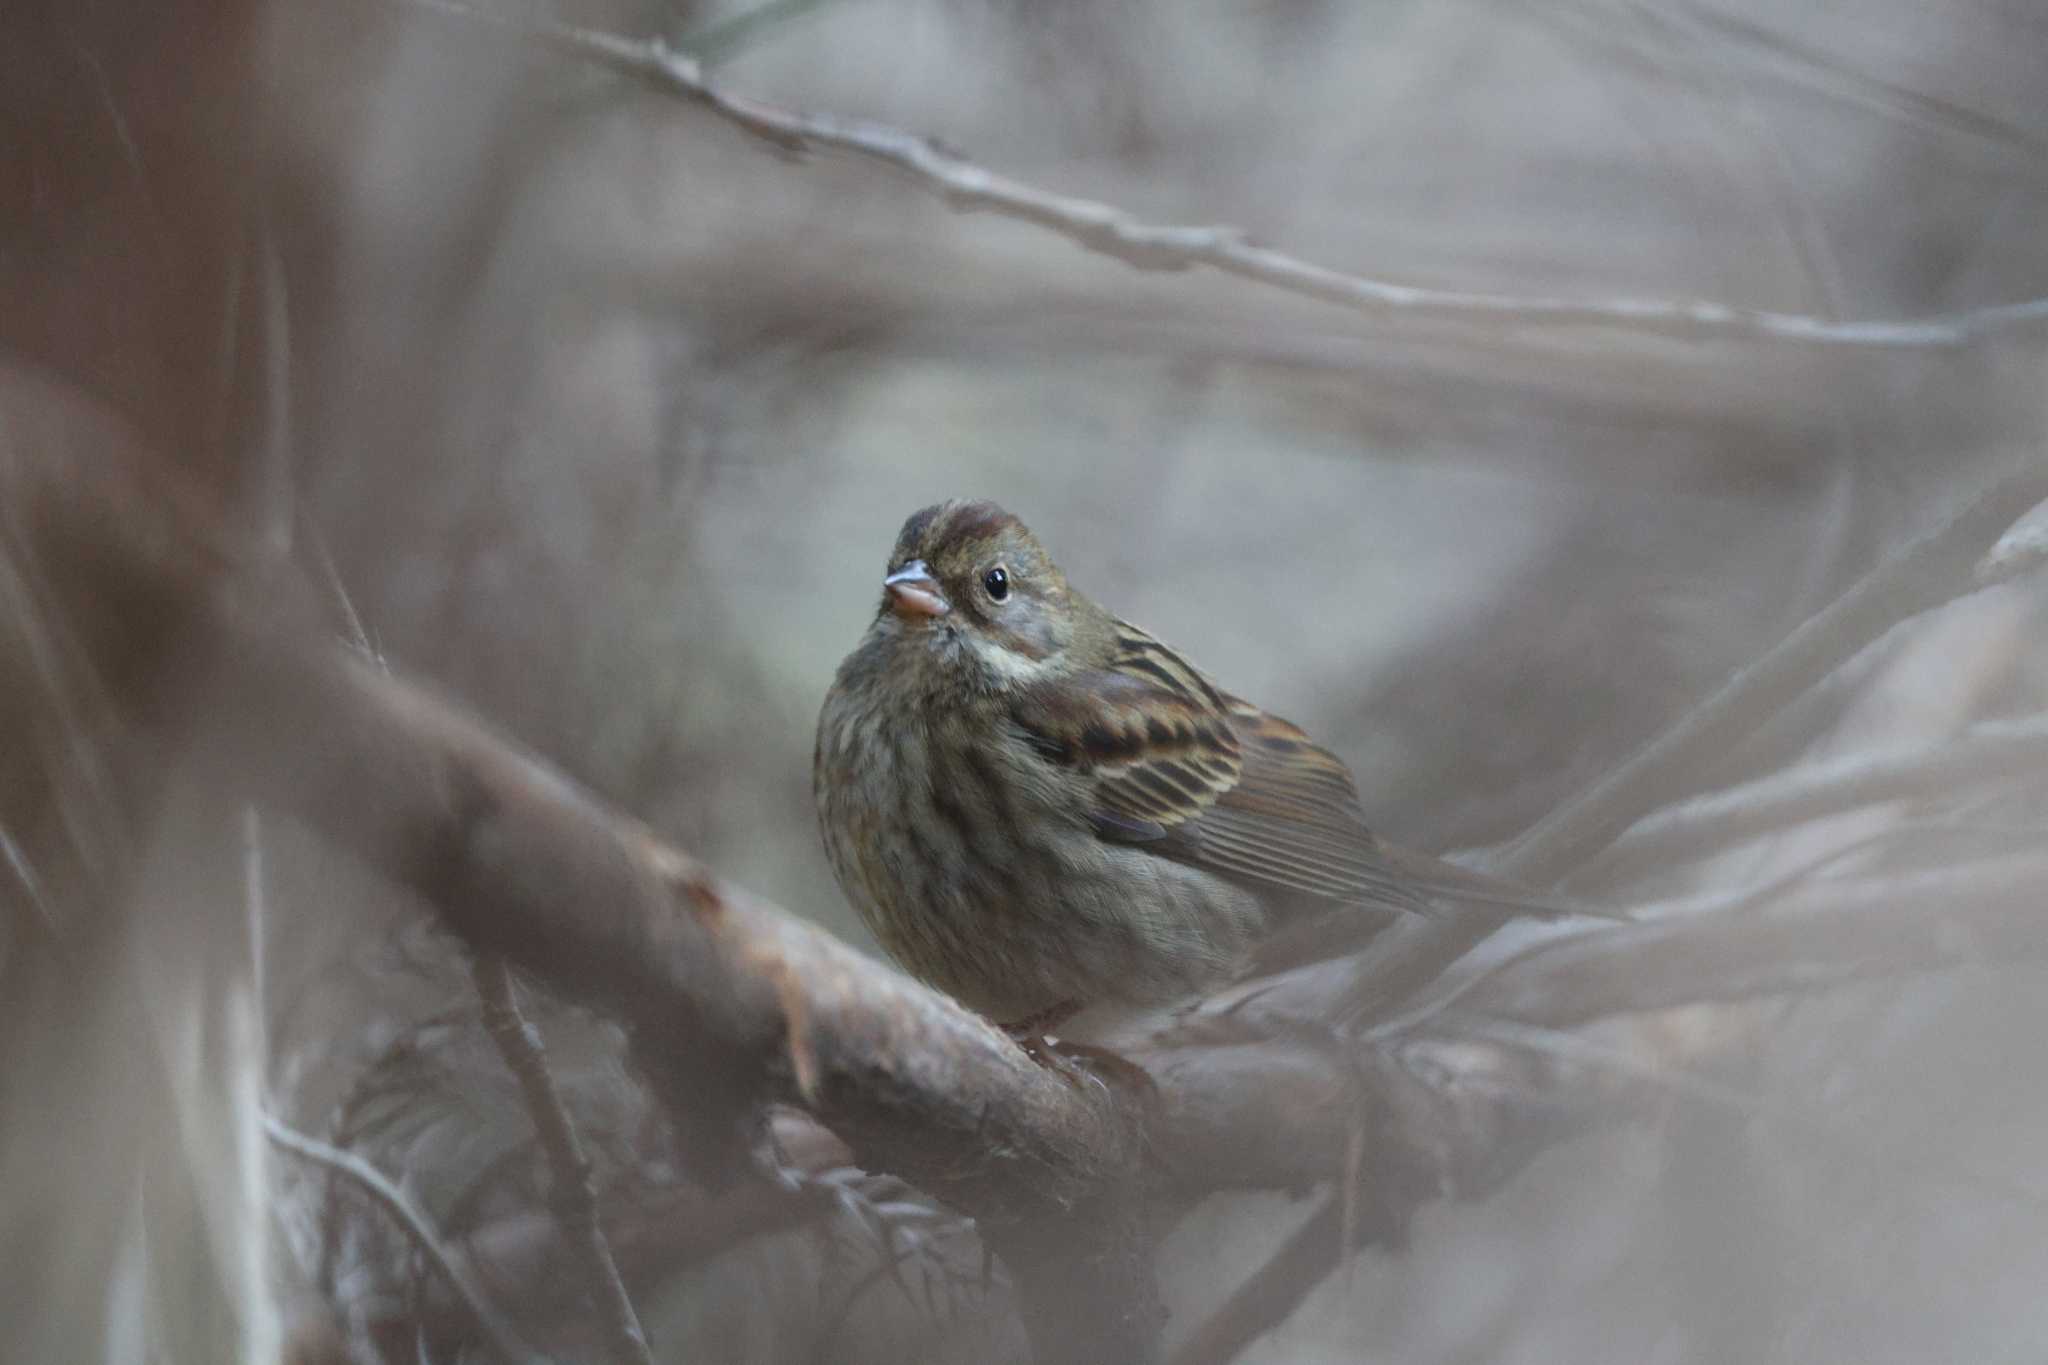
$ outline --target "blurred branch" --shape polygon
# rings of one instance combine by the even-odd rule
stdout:
[[[1534,946],[1443,991],[1439,998],[1348,1042],[1367,1056],[1437,1032],[1525,1052],[1547,1064],[1538,1075],[1517,1072],[1507,1057],[1490,1051],[1456,1053],[1440,1084],[1451,1092],[1497,1087],[1501,1107],[1474,1148],[1430,1153],[1415,1164],[1449,1182],[1481,1180],[1515,1166],[1514,1111],[1541,1095],[1566,1108],[1593,1105],[1619,1117],[1654,1095],[1711,1091],[1719,1102],[1757,1113],[1754,1099],[1670,1063],[1595,1051],[1600,1075],[1583,1072],[1589,1054],[1566,1028],[1616,1016],[1689,1005],[1797,994],[1914,971],[2048,958],[2048,940],[2037,909],[2048,892],[2048,861],[2034,856],[2000,860],[1969,870],[1825,886],[1767,916],[1716,915],[1621,927],[1603,926]],[[1377,1151],[1369,1216],[1356,1233],[1347,1234],[1340,1195],[1332,1195],[1174,1352],[1172,1365],[1222,1365],[1286,1319],[1330,1273],[1348,1247],[1399,1241],[1418,1204],[1435,1194],[1389,1194],[1385,1186],[1416,1169],[1398,1158]],[[1302,978],[1306,996],[1289,1001],[1287,984],[1254,987],[1253,1008],[1290,1018],[1316,1006],[1323,984]],[[1428,1122],[1446,1142],[1473,1113],[1445,1105]],[[1371,1102],[1401,1108],[1401,1088],[1374,1085]],[[1219,1002],[1203,1020],[1213,1025],[1241,1012],[1241,1002]],[[1538,1145],[1557,1134],[1541,1124],[1518,1141]],[[1842,1136],[1810,1120],[1800,1127],[1839,1143]],[[1256,1033],[1267,1026],[1255,1016],[1239,1025]]]
[[[1228,1365],[1257,1339],[1287,1319],[1329,1273],[1344,1245],[1340,1199],[1335,1196],[1325,1198],[1310,1217],[1217,1308],[1211,1312],[1171,1356],[1171,1365]]]
[[[730,59],[764,36],[793,21],[813,14],[833,0],[765,0],[761,4],[690,31],[678,39],[681,49],[706,66]]]
[[[2048,139],[2016,122],[1857,68],[1839,53],[1795,38],[1786,32],[1707,5],[1682,0],[1678,7],[1700,30],[1718,33],[1741,60],[1741,73],[1786,81],[1804,90],[1863,107],[1899,120],[1905,126],[1974,137],[2001,148],[2039,156],[2048,154]]]
[[[2039,909],[2048,896],[2048,860],[2032,853],[1913,874],[1827,882],[1785,898],[1764,913],[1676,918],[1563,938],[1538,948],[1459,1002],[1460,1009],[1560,1027],[1626,1014],[1697,1004],[1814,992],[1858,981],[1939,969],[2039,961],[2048,956],[2048,930]]]
[[[1889,800],[1943,797],[1965,782],[2036,776],[2048,770],[2048,722],[1984,722],[1941,744],[1857,754],[1802,767],[1706,795],[1660,811],[1630,828],[1588,870],[1610,875],[1617,861],[1639,866],[1725,849],[1746,839],[1781,831],[1794,824]]]
[[[624,1281],[643,1293],[750,1241],[817,1225],[843,1206],[842,1190],[829,1173],[806,1161],[785,1180],[750,1178],[714,1195],[689,1188],[617,1190],[605,1200],[605,1220]],[[571,1309],[580,1297],[583,1279],[569,1233],[557,1216],[544,1210],[529,1209],[499,1217],[467,1231],[450,1255],[473,1274],[517,1294],[522,1313],[543,1315]],[[370,1336],[409,1340],[419,1331],[430,1341],[455,1347],[470,1323],[465,1309],[454,1297],[433,1296],[415,1304],[390,1295],[375,1295],[362,1308],[370,1315]]]
[[[1997,333],[2048,324],[2048,298],[1905,321],[1836,322],[1809,315],[1736,307],[1711,301],[1626,298],[1583,300],[1420,288],[1338,271],[1256,243],[1235,227],[1148,224],[1114,205],[1066,196],[993,172],[938,141],[874,121],[795,111],[727,91],[707,78],[699,61],[658,39],[638,40],[575,26],[528,23],[450,0],[401,0],[411,8],[498,26],[605,66],[702,108],[789,155],[836,150],[908,172],[957,211],[993,213],[1039,226],[1089,250],[1147,271],[1178,271],[1203,267],[1372,316],[1397,315],[1491,326],[1609,326],[1684,338],[1762,339],[1872,347],[1954,347]]]
[[[2048,563],[2048,500],[2031,509],[2007,529],[1976,567],[1975,575],[1979,584],[1987,586],[2002,583],[2037,569]]]
[[[1739,672],[1673,726],[1576,799],[1552,812],[1507,848],[1493,871],[1545,887],[1609,846],[1630,824],[1685,794],[1686,784],[1765,720],[1901,621],[1976,588],[1973,571],[1981,555],[2025,512],[2048,494],[2048,470],[2031,462],[1979,491],[1945,522],[1894,552],[1832,603],[1796,628],[1774,648]]]
[[[639,1069],[701,1163],[737,1163],[765,1105],[795,1105],[829,1128],[865,1167],[899,1175],[969,1215],[1006,1263],[1039,1359],[1153,1359],[1161,1323],[1144,1201],[1162,1187],[1189,1194],[1226,1187],[1295,1188],[1336,1179],[1363,1161],[1367,1235],[1389,1243],[1428,1202],[1484,1192],[1563,1134],[1634,1111],[1650,1086],[1561,1068],[1559,1061],[1431,1029],[1440,1009],[1364,1029],[1351,1002],[1379,998],[1406,1007],[1443,975],[1445,945],[1383,934],[1360,952],[1246,984],[1119,1043],[1152,1083],[1142,1098],[1048,1071],[959,1005],[731,885],[454,706],[321,634],[315,597],[224,537],[213,519],[100,408],[70,389],[0,371],[0,525],[48,595],[26,605],[77,647],[128,727],[181,754],[184,780],[287,809],[417,894],[472,949],[517,963],[552,990],[624,1024]],[[1798,991],[1959,963],[2048,958],[2048,865],[2024,857],[1920,878],[1823,884],[1762,914],[1701,916],[1586,931],[1520,960],[1461,993],[1459,1009],[1551,1027],[1683,1004]],[[1955,543],[1922,567],[1969,562],[1976,548]],[[1904,585],[1883,596],[1889,612],[1924,598]],[[1872,611],[1832,639],[1838,647],[1886,614]]]
[[[1661,27],[1680,23],[1705,40],[1689,42],[1686,60],[1720,81],[1776,86],[1782,91],[1884,117],[1917,132],[1966,137],[1999,151],[2037,157],[2048,153],[2048,139],[2023,125],[1855,67],[1840,54],[1798,39],[1782,29],[1748,21],[1714,7],[1679,0],[1652,15]],[[1517,16],[1564,24],[1579,41],[1598,43],[1623,57],[1659,64],[1660,58],[1614,22],[1610,5],[1568,2],[1516,10]]]
[[[500,1356],[509,1361],[544,1365],[545,1358],[527,1346],[509,1320],[492,1305],[487,1294],[464,1261],[444,1243],[430,1221],[401,1189],[362,1157],[300,1133],[267,1114],[262,1118],[265,1131],[272,1144],[351,1182],[390,1213],[443,1278]]]
[[[550,1172],[550,1206],[577,1253],[577,1261],[591,1302],[601,1320],[611,1359],[618,1365],[653,1365],[647,1339],[613,1258],[598,1213],[592,1167],[548,1067],[540,1034],[519,1010],[509,969],[501,958],[477,958],[471,971],[482,1004],[482,1024],[520,1087],[547,1158]]]

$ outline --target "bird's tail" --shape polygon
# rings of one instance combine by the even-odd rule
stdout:
[[[1383,843],[1383,852],[1390,869],[1428,900],[1485,906],[1514,913],[1548,918],[1585,917],[1632,923],[1633,919],[1627,911],[1582,900],[1545,894],[1434,856]]]

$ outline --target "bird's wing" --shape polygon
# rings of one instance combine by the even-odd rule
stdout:
[[[1227,713],[1225,696],[1149,637],[1131,630],[1119,632],[1120,650],[1111,666],[1028,689],[1013,704],[1010,718],[1025,741],[1048,763],[1084,778],[1086,814],[1101,836],[1130,843],[1158,841],[1205,811],[1241,781],[1240,744]]]
[[[1626,914],[1539,894],[1440,859],[1387,844],[1368,829],[1349,768],[1299,728],[1219,689],[1166,646],[1136,627],[1119,622],[1111,666],[1033,694],[1013,715],[1028,742],[1045,758],[1087,778],[1088,819],[1100,839],[1146,846],[1149,851],[1244,881],[1322,900],[1430,912],[1439,901],[1549,917],[1579,914],[1626,920]]]
[[[1033,693],[1012,715],[1028,742],[1046,759],[1088,778],[1088,818],[1100,838],[1146,846],[1149,851],[1245,881],[1325,900],[1427,909],[1427,902],[1389,869],[1377,838],[1366,828],[1350,774],[1340,760],[1308,739],[1300,729],[1220,690],[1168,648],[1142,631],[1119,622],[1116,651],[1108,668]]]
[[[1327,900],[1427,911],[1428,901],[1390,866],[1380,839],[1367,827],[1349,769],[1333,754],[1312,742],[1298,727],[1237,698],[1228,698],[1227,713],[1241,753],[1241,780],[1186,826],[1185,837],[1191,859],[1219,870]]]

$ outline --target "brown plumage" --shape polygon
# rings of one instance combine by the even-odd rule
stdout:
[[[905,523],[889,561],[882,605],[865,637],[843,663],[821,711],[814,763],[815,795],[828,854],[842,887],[884,947],[908,969],[996,1018],[1009,1021],[1071,1005],[1156,1003],[1227,978],[1278,920],[1307,910],[1352,907],[1368,914],[1426,910],[1440,896],[1505,904],[1517,895],[1445,863],[1390,850],[1367,829],[1349,770],[1295,726],[1219,689],[1171,649],[1073,590],[1025,526],[992,503],[955,501],[920,510]]]

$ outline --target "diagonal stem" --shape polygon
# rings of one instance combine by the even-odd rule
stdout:
[[[577,1253],[591,1301],[599,1315],[613,1365],[653,1365],[648,1343],[610,1249],[599,1218],[592,1167],[548,1066],[540,1034],[519,1010],[509,967],[500,956],[480,956],[473,962],[472,975],[480,999],[486,1031],[519,1084],[548,1160],[551,1178],[550,1201],[554,1213]]]

